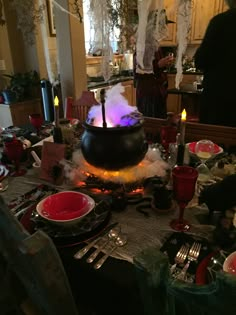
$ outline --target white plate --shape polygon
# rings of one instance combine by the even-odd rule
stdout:
[[[9,171],[4,165],[0,165],[0,176],[2,177],[6,177],[8,175]]]

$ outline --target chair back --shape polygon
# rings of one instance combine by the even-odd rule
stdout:
[[[73,102],[73,100],[74,102],[73,97],[66,97],[65,102],[65,118],[69,119],[73,118],[72,110]]]
[[[16,301],[15,296],[22,296],[22,289],[26,296],[33,303],[39,314],[48,315],[63,315],[67,314],[74,315],[78,314],[74,299],[72,295],[71,288],[59,255],[51,239],[46,234],[39,230],[31,235],[27,232],[18,220],[13,216],[1,196],[0,199],[0,274],[7,270],[1,280],[0,287],[7,283],[7,286],[1,288],[1,292],[5,292],[5,299],[0,300],[1,314],[5,306],[6,309],[6,303],[16,310],[22,301]],[[11,314],[6,312],[2,314]],[[14,314],[18,314],[17,310]]]
[[[81,123],[82,123],[85,121],[86,121],[88,113],[90,109],[93,105],[96,105],[100,103],[95,99],[94,92],[88,91],[83,91],[81,97],[74,102],[72,106],[72,112],[73,118],[78,118]]]
[[[216,125],[211,125],[199,123],[195,123],[187,121],[186,124],[185,141],[186,143],[196,141],[203,139],[208,139],[221,146],[226,150],[235,149],[236,143],[236,127],[232,127]],[[147,138],[151,141],[160,141],[161,128],[166,125],[166,120],[164,119],[149,117],[144,117],[144,130]]]

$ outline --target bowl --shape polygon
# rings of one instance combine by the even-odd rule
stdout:
[[[52,223],[64,225],[67,224],[75,224],[87,215],[94,209],[95,205],[95,201],[89,196],[85,194],[79,192],[71,191],[64,191],[49,196],[41,200],[36,206],[36,210],[39,216],[48,221]]]
[[[194,154],[195,156],[196,152],[195,150],[197,142],[192,142],[187,144],[189,152],[191,153],[189,154]],[[214,146],[213,155],[216,155],[223,152],[223,148],[222,148],[216,144],[214,142]]]
[[[233,252],[228,256],[227,257],[224,262],[223,265],[223,271],[227,272],[228,273],[236,275],[236,251],[234,252]]]

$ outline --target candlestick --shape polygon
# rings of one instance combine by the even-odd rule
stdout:
[[[54,104],[55,120],[55,126],[58,127],[59,127],[59,100],[57,96],[55,96],[54,100]]]
[[[183,145],[185,144],[185,136],[186,120],[187,114],[185,109],[184,109],[181,114],[181,118],[180,131],[180,144]]]
[[[184,144],[180,144],[178,145],[177,154],[176,165],[181,166],[184,164],[184,158],[185,150],[185,146]]]

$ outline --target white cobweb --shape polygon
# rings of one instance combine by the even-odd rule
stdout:
[[[95,49],[101,49],[103,58],[102,59],[102,74],[105,80],[106,81],[110,79],[111,73],[109,65],[110,60],[112,60],[112,51],[110,43],[110,30],[111,30],[109,17],[107,4],[107,0],[90,0],[90,5],[89,10],[91,23],[92,27],[90,41],[90,45]]]
[[[160,40],[164,39],[168,34],[168,29],[166,23],[166,17],[164,13],[164,9],[163,0],[153,1],[155,0],[142,0],[138,2],[138,6],[139,22],[137,32],[137,43],[136,47],[137,61],[137,67],[136,71],[139,73],[152,73],[153,69],[152,65],[155,53],[158,49]]]
[[[191,26],[192,4],[192,0],[176,0],[177,2],[177,41],[178,45],[177,50],[176,62],[175,66],[177,70],[177,72],[175,80],[175,84],[176,88],[179,88],[179,85],[182,80],[183,76],[183,71],[182,64],[183,56],[186,50],[188,42],[188,36]]]

